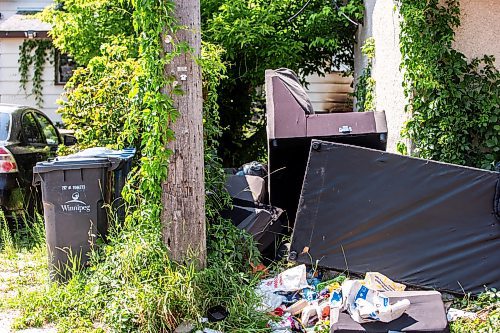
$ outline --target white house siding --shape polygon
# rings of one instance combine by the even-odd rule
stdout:
[[[54,1],[46,0],[23,0],[19,1],[13,0],[0,0],[0,12],[2,16],[0,21],[6,19],[15,14],[18,10],[35,9],[41,9],[48,5]]]
[[[312,75],[305,78],[308,83],[306,91],[310,98],[315,112],[343,112],[352,111],[352,104],[350,101],[350,94],[353,90],[351,86],[353,80],[352,77],[345,77],[340,73],[331,73],[324,76]]]
[[[36,106],[36,104],[34,96],[27,96],[25,92],[20,88],[20,79],[18,59],[19,59],[19,46],[23,44],[23,39],[19,38],[4,38],[0,40],[0,103],[21,104],[25,105]],[[50,63],[46,62],[42,77],[43,94],[44,104],[41,109],[54,121],[60,121],[60,116],[55,112],[58,107],[56,101],[60,96],[63,91],[63,85],[55,85],[55,71],[54,62]],[[27,91],[31,92],[32,83],[28,82]],[[30,75],[34,72],[31,68]]]
[[[404,123],[409,117],[404,110],[406,103],[406,99],[404,96],[402,84],[403,80],[403,74],[400,69],[401,59],[399,44],[400,25],[398,10],[395,11],[395,1],[391,0],[365,0],[365,15],[364,24],[358,29],[358,43],[355,49],[355,80],[361,75],[367,63],[367,59],[362,54],[360,49],[367,38],[373,37],[375,41],[375,58],[373,63],[372,76],[376,83],[375,93],[376,97],[376,111],[385,111],[386,115],[388,130],[388,136],[387,151],[396,152],[397,143],[401,141],[400,133]]]

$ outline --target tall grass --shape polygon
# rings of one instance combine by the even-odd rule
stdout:
[[[45,246],[45,233],[43,216],[38,213],[32,214],[22,211],[15,213],[8,217],[6,217],[4,212],[0,209],[0,250],[5,254],[13,254],[22,249],[31,249],[40,246]]]
[[[104,326],[110,332],[171,332],[186,319],[201,328],[207,325],[199,322],[200,318],[206,317],[208,308],[221,304],[229,310],[230,316],[223,322],[208,325],[213,328],[228,331],[265,332],[268,317],[255,310],[260,301],[253,291],[258,279],[249,272],[249,261],[255,261],[258,253],[251,237],[236,228],[228,221],[218,220],[209,227],[209,245],[208,267],[199,273],[193,266],[182,265],[170,261],[167,250],[162,241],[160,223],[142,225],[129,222],[126,226],[112,221],[107,241],[94,249],[90,255],[88,268],[82,270],[80,265],[70,260],[70,265],[66,268],[72,277],[64,284],[50,282],[41,290],[30,291],[18,290],[17,301],[13,305],[22,311],[15,323],[17,329],[42,326],[47,323],[56,323],[59,332],[91,331],[100,332]],[[3,248],[18,251],[22,244],[43,244],[43,224],[38,223],[28,223],[28,229],[17,234],[3,227],[1,231]]]

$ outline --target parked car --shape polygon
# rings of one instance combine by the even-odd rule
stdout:
[[[0,207],[4,212],[6,216],[12,215],[12,212],[23,210],[33,211],[39,200],[39,191],[32,186],[33,168],[36,163],[56,156],[59,144],[74,145],[74,137],[68,136],[63,137],[51,121],[43,112],[31,107],[16,105],[0,104]]]

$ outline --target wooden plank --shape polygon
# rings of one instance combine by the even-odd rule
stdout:
[[[24,94],[24,90],[21,89],[18,82],[12,82],[0,81],[0,94],[16,95],[20,94]],[[58,85],[54,85],[53,81],[47,81],[43,82],[42,81],[43,95],[60,95],[64,90],[63,86]],[[30,81],[27,86],[27,90],[29,93],[32,89],[32,85]]]
[[[346,77],[343,76],[339,73],[332,73],[322,77],[317,75],[313,75],[306,77],[306,81],[310,83],[325,83],[344,84],[351,84],[353,80],[354,79],[350,76]]]
[[[7,82],[15,83],[19,83],[20,79],[20,77],[19,68],[15,67],[0,67],[0,81]],[[47,82],[53,82],[54,80],[55,74],[55,70],[53,66],[50,66],[45,68],[43,73],[42,74],[42,80],[43,80]]]
[[[353,91],[353,90],[349,85],[345,84],[318,84],[314,85],[310,85],[308,93],[348,93]]]

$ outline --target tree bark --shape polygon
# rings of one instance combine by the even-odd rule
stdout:
[[[172,41],[176,44],[185,42],[193,49],[192,53],[184,52],[165,67],[165,75],[177,81],[184,93],[180,95],[172,94],[174,104],[180,115],[171,127],[175,134],[175,140],[169,143],[167,148],[172,151],[167,179],[162,188],[162,196],[163,210],[162,215],[163,237],[164,242],[168,248],[172,260],[185,264],[193,262],[200,268],[204,268],[206,264],[205,190],[204,185],[204,167],[202,110],[203,104],[201,70],[195,59],[201,55],[201,30],[200,4],[199,0],[176,0],[175,5],[175,14],[178,24],[182,27],[174,32],[166,31],[163,40],[165,52],[172,52]]]

